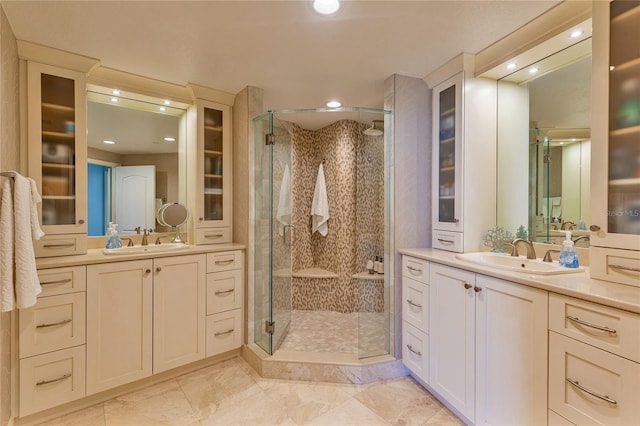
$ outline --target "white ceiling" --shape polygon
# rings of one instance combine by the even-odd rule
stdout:
[[[182,85],[190,82],[235,94],[249,84],[265,90],[265,109],[323,107],[328,99],[337,98],[346,106],[383,108],[383,81],[394,73],[421,78],[461,52],[476,53],[553,7],[558,1],[533,0],[501,1],[345,1],[336,16],[327,17],[314,14],[308,1],[1,1],[16,38],[100,59],[103,66]]]

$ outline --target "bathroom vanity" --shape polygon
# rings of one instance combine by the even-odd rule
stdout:
[[[19,310],[19,358],[18,409],[20,421],[40,420],[126,392],[157,377],[166,378],[236,354],[241,345],[243,334],[244,246],[236,244],[193,246],[178,250],[116,255],[106,254],[100,249],[89,249],[85,255],[44,258],[38,260],[38,272],[43,289],[34,308]]]
[[[640,392],[640,288],[588,278],[588,272],[546,276],[502,270],[461,260],[452,253],[431,249],[400,249],[403,255],[402,272],[403,298],[403,362],[415,378],[471,424],[581,424],[595,420],[599,424],[632,424],[640,415],[637,399]]]

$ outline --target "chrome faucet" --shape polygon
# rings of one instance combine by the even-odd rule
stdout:
[[[519,238],[515,238],[511,243],[512,244],[514,248],[513,248],[511,256],[515,257],[519,256],[519,254],[517,248],[518,243],[524,243],[527,247],[527,259],[535,259],[537,258],[534,247],[532,242],[528,240]]]
[[[551,252],[552,253],[560,253],[560,250],[550,249],[548,249],[543,258],[543,262],[552,262]]]
[[[149,234],[147,229],[144,229],[143,231],[143,235],[141,245],[143,246],[147,246],[148,244],[148,236]]]

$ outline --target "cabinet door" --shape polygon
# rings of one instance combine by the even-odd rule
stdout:
[[[83,73],[61,69],[37,63],[28,62],[28,108],[29,174],[38,184],[42,198],[41,223],[46,234],[87,234],[86,215],[87,210],[86,199],[87,165],[85,78]]]
[[[592,122],[591,189],[591,216],[592,222],[591,245],[637,250],[640,246],[640,85],[637,80],[640,70],[640,54],[637,47],[640,36],[640,5],[636,2],[615,1],[611,2],[594,2],[593,25],[592,98],[599,101],[592,104]],[[607,277],[596,276],[602,280]]]
[[[433,199],[433,219],[434,229],[449,231],[462,231],[462,136],[463,74],[461,73],[435,87],[433,91],[433,139],[434,143],[433,160],[433,178],[434,182]]]
[[[92,394],[152,375],[152,307],[153,277],[151,260],[140,260],[87,266],[87,393]]]
[[[154,374],[204,358],[205,354],[205,297],[206,255],[194,255],[154,259],[153,316],[153,370]]]
[[[442,265],[432,264],[430,270],[430,298],[429,302],[430,320],[429,363],[429,382],[432,388],[472,422],[474,417],[474,390],[475,314],[475,274]]]
[[[547,307],[548,293],[542,290],[507,282],[499,279],[478,275],[476,279],[476,285],[479,290],[476,295],[476,411],[475,424],[480,425],[502,424],[535,425],[546,424],[547,418]]]
[[[231,145],[231,110],[228,106],[216,103],[198,100],[196,109],[197,119],[197,139],[198,153],[193,165],[197,171],[195,228],[230,227],[232,222],[231,217],[232,166]],[[213,241],[204,241],[201,243],[219,243],[230,242],[223,238]]]

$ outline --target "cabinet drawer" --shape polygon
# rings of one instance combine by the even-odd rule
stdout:
[[[239,269],[243,268],[243,251],[232,251],[230,252],[207,253],[207,273],[225,271]]]
[[[44,257],[50,257],[74,255],[87,253],[87,234],[73,234],[71,235],[47,235],[38,240],[33,240],[35,255],[37,258]]]
[[[613,308],[551,293],[549,300],[549,328],[559,333],[635,361],[640,363],[640,315],[635,314]]]
[[[74,267],[44,269],[38,270],[38,275],[42,290],[38,298],[49,296],[77,292],[86,290],[86,266],[78,266]]]
[[[404,255],[402,262],[402,275],[423,283],[428,284],[429,270],[429,262],[425,260],[420,259],[411,257]]]
[[[206,333],[206,356],[208,357],[234,349],[240,348],[242,339],[242,324],[241,309],[230,311],[207,316]]]
[[[547,425],[550,426],[573,426],[574,424],[570,422],[566,419],[551,410],[548,410],[548,420]]]
[[[640,287],[640,251],[614,249],[591,246],[589,252],[589,256],[590,274],[592,278],[615,282]]]
[[[456,252],[463,252],[463,234],[458,232],[452,232],[436,230],[433,230],[432,239],[432,247],[438,249],[446,250]]]
[[[207,302],[206,311],[207,315],[242,308],[242,271],[238,270],[233,270],[207,274],[207,290],[206,297]]]
[[[428,333],[429,327],[428,319],[429,293],[429,286],[414,280],[405,276],[402,280],[403,284],[403,302],[402,319],[426,333]]]
[[[428,384],[429,382],[429,373],[428,356],[429,350],[428,343],[428,335],[405,321],[403,321],[403,364],[419,378]]]
[[[640,416],[640,405],[637,400],[640,393],[640,364],[612,354],[553,332],[549,332],[549,408],[568,420],[576,424],[626,425],[636,424]]]
[[[85,327],[86,323],[85,316],[86,307],[85,292],[61,295],[40,298],[35,306],[19,311],[20,344],[19,357],[23,358],[73,346],[85,344]]]
[[[195,234],[195,244],[200,245],[213,244],[226,243],[230,243],[232,239],[231,228],[214,228],[196,229]]]
[[[83,345],[20,360],[20,388],[19,392],[20,398],[20,413],[21,417],[74,400],[85,396],[85,346]]]

